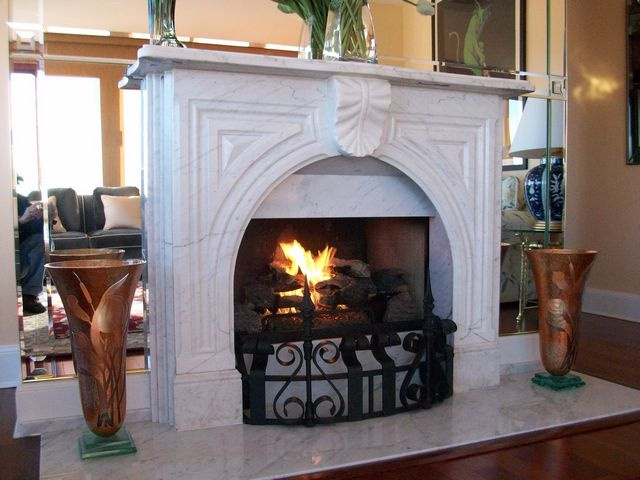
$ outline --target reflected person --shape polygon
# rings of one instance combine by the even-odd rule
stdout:
[[[41,201],[32,202],[25,196],[17,194],[19,234],[20,266],[21,270],[20,277],[24,315],[44,313],[47,309],[37,300],[43,289],[44,263],[45,258],[43,224],[43,205]]]

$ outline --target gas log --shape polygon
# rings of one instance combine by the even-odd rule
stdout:
[[[320,281],[313,286],[315,309],[321,311],[332,311],[330,316],[333,322],[343,324],[354,318],[361,320],[369,317],[373,322],[386,322],[416,320],[422,317],[416,301],[410,291],[410,287],[402,270],[393,268],[381,269],[372,272],[370,265],[358,259],[342,259],[335,257],[329,262],[330,278]],[[242,289],[242,301],[235,306],[235,331],[257,333],[266,316],[271,324],[277,324],[279,328],[284,328],[289,321],[293,329],[300,322],[279,317],[274,323],[274,314],[299,312],[302,302],[302,291],[304,284],[304,276],[300,273],[293,275],[287,273],[288,262],[278,259],[271,262],[263,274],[245,283]],[[354,316],[354,311],[369,315],[358,314]]]

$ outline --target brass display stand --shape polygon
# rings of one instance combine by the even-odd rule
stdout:
[[[537,301],[533,305],[529,305],[528,293],[529,273],[529,263],[526,251],[544,248],[543,239],[544,232],[535,228],[507,229],[514,233],[518,240],[517,246],[520,253],[520,275],[518,285],[518,312],[516,318],[516,331],[520,332],[524,329],[525,317],[525,312],[527,308],[537,308]],[[561,240],[556,240],[550,245],[557,246],[562,244]],[[561,234],[561,231],[554,231],[553,234]]]

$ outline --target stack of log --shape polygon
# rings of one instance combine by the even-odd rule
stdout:
[[[351,311],[373,311],[374,321],[394,321],[415,320],[421,317],[405,277],[405,273],[398,269],[381,269],[372,272],[369,265],[358,259],[347,260],[334,257],[330,263],[331,278],[315,283],[315,309],[322,311],[332,311],[334,316],[340,316],[340,309]],[[299,309],[302,303],[303,275],[291,275],[286,272],[287,261],[274,260],[270,265],[267,273],[243,285],[243,302],[235,304],[235,330],[258,334],[263,328],[263,317],[282,312],[282,309]],[[345,313],[350,319],[354,315]]]

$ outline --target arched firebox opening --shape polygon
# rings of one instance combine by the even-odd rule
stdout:
[[[237,254],[234,276],[234,321],[236,364],[243,378],[243,417],[246,424],[293,423],[311,424],[363,419],[418,408],[427,408],[453,393],[453,349],[451,343],[455,324],[451,321],[452,287],[451,254],[448,239],[434,205],[419,187],[400,171],[377,159],[333,157],[307,166],[284,180],[265,199],[246,228]]]

